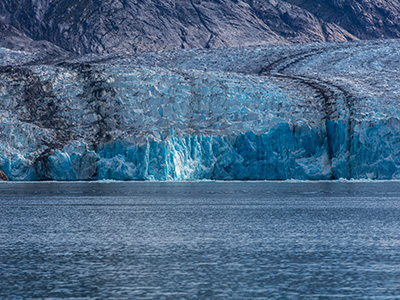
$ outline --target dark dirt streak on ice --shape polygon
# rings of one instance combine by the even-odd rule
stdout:
[[[47,148],[39,154],[33,163],[35,170],[42,170],[41,175],[37,173],[40,179],[50,179],[50,170],[48,164],[48,158],[55,153],[55,151],[63,148],[70,141],[74,138],[71,124],[62,116],[61,112],[68,108],[59,106],[60,101],[52,91],[52,85],[50,81],[41,81],[38,75],[33,71],[25,67],[11,66],[0,67],[0,74],[11,79],[11,80],[24,83],[24,89],[23,100],[14,108],[16,114],[21,122],[34,124],[40,128],[49,129],[56,133],[54,140],[41,140],[42,144]]]
[[[112,132],[113,128],[117,128],[121,124],[120,113],[119,113],[123,108],[119,102],[115,100],[117,92],[107,81],[102,71],[91,63],[68,63],[64,62],[59,64],[60,67],[63,67],[77,73],[78,80],[83,82],[83,91],[80,97],[86,102],[88,110],[95,114],[98,118],[90,125],[90,129],[94,129],[94,133],[87,133],[88,145],[91,150],[97,150],[100,146],[113,140]],[[107,108],[111,106],[112,110]]]
[[[322,104],[326,129],[328,121],[337,121],[339,116],[337,105],[337,100],[336,95],[342,95],[348,112],[347,123],[347,133],[346,148],[347,154],[346,158],[347,162],[348,173],[347,175],[348,179],[352,178],[352,172],[350,159],[352,151],[352,130],[353,124],[354,108],[357,98],[344,88],[338,85],[323,79],[287,73],[287,69],[291,66],[300,62],[307,58],[325,53],[328,51],[340,50],[345,48],[341,46],[336,47],[332,47],[316,48],[306,51],[283,57],[262,68],[259,72],[259,76],[267,76],[274,77],[286,80],[295,81],[308,87],[316,92],[316,99],[320,99]],[[332,167],[332,141],[330,136],[327,131],[326,137],[328,145],[328,154],[331,167],[331,179],[337,179]]]

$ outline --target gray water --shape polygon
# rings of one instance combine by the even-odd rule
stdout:
[[[299,299],[400,299],[400,183],[331,183],[211,182],[189,183],[112,182],[104,183],[0,183],[0,299]]]

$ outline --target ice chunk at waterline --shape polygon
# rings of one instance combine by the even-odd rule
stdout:
[[[395,56],[398,41],[376,43],[312,45],[272,48],[250,48],[207,51],[194,50],[105,57],[85,57],[61,63],[20,67],[2,67],[0,76],[1,120],[0,168],[13,180],[32,180],[47,179],[70,180],[113,179],[123,180],[258,179],[308,179],[367,178],[390,179],[399,177],[399,115],[395,100],[398,81],[383,89],[382,85],[385,79],[399,76],[380,68],[372,79],[363,71],[369,63],[357,66],[342,62],[350,56],[359,61],[366,61],[373,53],[375,62],[391,65],[391,70],[398,68],[399,61]],[[323,74],[315,72],[318,65],[325,70]],[[4,50],[2,55],[15,55]],[[326,47],[321,52],[318,47]]]

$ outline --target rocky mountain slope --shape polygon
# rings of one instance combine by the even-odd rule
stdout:
[[[5,23],[0,20],[0,47],[8,48],[8,49],[27,52],[43,52],[48,55],[52,55],[59,56],[67,55],[67,51],[45,40],[36,41],[31,38],[14,27],[10,25]]]
[[[135,52],[143,51],[188,48],[223,48],[254,45],[264,45],[284,43],[338,41],[346,41],[360,39],[393,38],[400,37],[400,5],[398,0],[379,1],[331,0],[207,0],[106,0],[99,1],[86,0],[2,0],[0,4],[0,20],[32,39],[36,41],[44,40],[74,53]],[[5,37],[0,28],[0,41]]]
[[[377,0],[373,1],[367,0],[326,0],[322,1],[318,0],[285,0],[288,2],[298,6],[308,11],[317,17],[325,21],[336,24],[361,39],[400,38],[400,1],[396,0]]]

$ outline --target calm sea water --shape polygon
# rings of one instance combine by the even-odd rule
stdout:
[[[105,182],[97,183],[0,183],[0,299],[266,299],[400,299],[400,183],[338,183],[204,182],[196,183]]]

